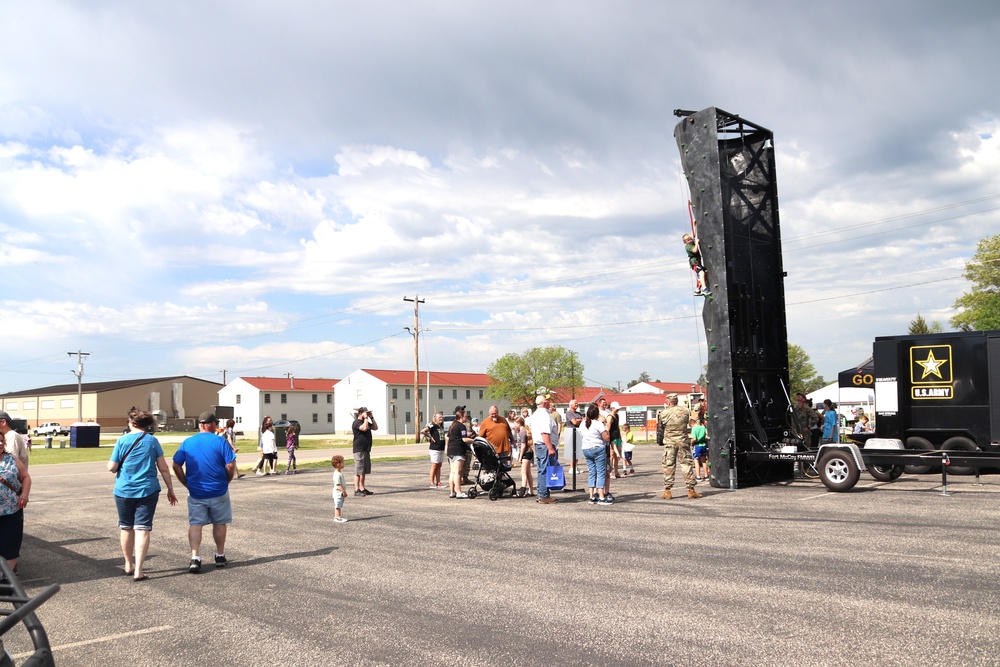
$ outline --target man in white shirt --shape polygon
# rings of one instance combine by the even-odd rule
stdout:
[[[529,427],[532,435],[537,473],[537,489],[538,497],[537,502],[543,504],[551,504],[558,501],[550,496],[547,486],[547,470],[550,461],[554,463],[558,462],[554,435],[556,435],[556,425],[550,414],[550,401],[546,396],[541,394],[536,397],[536,409],[530,418]]]
[[[6,451],[11,454],[17,459],[27,468],[28,464],[28,450],[23,436],[15,431],[11,423],[11,419],[8,413],[4,411],[0,411],[0,437],[4,438]]]

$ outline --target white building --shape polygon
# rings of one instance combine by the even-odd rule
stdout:
[[[360,369],[351,373],[336,384],[334,393],[335,421],[338,432],[350,432],[356,409],[364,406],[373,412],[377,425],[376,435],[413,435],[416,428],[425,424],[429,416],[438,411],[451,415],[457,405],[466,406],[470,417],[481,420],[486,416],[490,405],[496,404],[501,411],[506,411],[508,405],[489,398],[486,391],[491,381],[486,374],[420,371],[418,393],[419,413],[414,420],[413,371]]]
[[[334,379],[239,377],[218,391],[218,406],[229,406],[233,408],[237,429],[248,435],[258,431],[264,416],[270,416],[275,421],[283,418],[300,422],[302,434],[334,433],[336,429],[335,417],[334,386],[338,381]],[[348,419],[346,428],[350,428],[352,419]]]

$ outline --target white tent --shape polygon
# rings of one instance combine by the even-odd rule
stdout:
[[[820,407],[827,398],[838,405],[837,410],[848,422],[856,421],[859,408],[870,417],[874,415],[874,388],[859,387],[839,388],[838,383],[834,382],[807,395],[812,400],[815,407]]]

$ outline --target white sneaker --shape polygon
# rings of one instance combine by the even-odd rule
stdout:
[[[264,474],[262,471],[258,470],[256,473],[256,476],[264,476]]]
[[[342,523],[349,521],[346,518],[340,517],[335,517],[333,522]]]
[[[455,496],[455,497],[459,499],[464,499],[468,498],[468,495],[465,493],[460,493]]]

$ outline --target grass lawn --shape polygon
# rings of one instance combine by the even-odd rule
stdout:
[[[35,439],[30,454],[30,461],[32,465],[105,461],[110,459],[112,448],[120,435],[102,435],[100,448],[58,448],[59,439],[54,439],[54,446],[51,450],[44,447],[44,439]],[[353,442],[350,436],[317,439],[304,439],[300,441],[300,450],[313,450],[337,448],[351,448]],[[241,453],[256,451],[257,441],[251,438],[239,438],[236,443]],[[391,437],[375,438],[372,447],[388,446],[407,443],[394,441]],[[165,443],[161,441],[165,457],[169,460],[179,447],[179,443]],[[168,432],[157,435],[178,436],[188,436],[193,434]],[[279,450],[279,458],[286,456],[283,445]],[[317,467],[305,464],[301,467]],[[69,438],[63,438],[68,443]],[[349,455],[344,458],[350,460]]]

